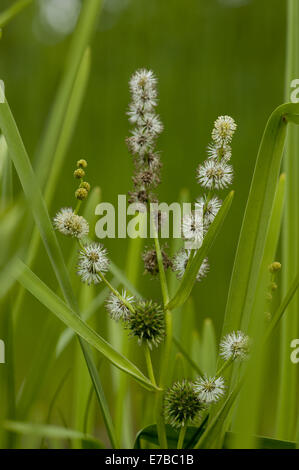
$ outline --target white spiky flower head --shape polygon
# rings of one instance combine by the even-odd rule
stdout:
[[[125,303],[120,300],[115,294],[111,293],[107,300],[106,305],[108,311],[112,319],[116,321],[122,320],[126,320],[130,317],[130,312],[129,308],[125,305]],[[131,304],[132,304],[134,300],[134,296],[130,296],[126,291],[127,290],[123,290],[122,293],[122,298],[127,302]]]
[[[203,212],[204,222],[205,225],[210,225],[214,220],[222,204],[222,201],[216,196],[214,196],[208,200],[206,196],[202,197],[199,197],[195,203],[195,207],[198,206],[202,209]]]
[[[153,111],[153,109],[157,104],[157,90],[156,88],[157,80],[154,74],[151,70],[141,69],[135,72],[131,78],[129,83],[132,96],[133,105],[130,110],[129,113],[134,120],[134,114],[132,112],[135,106],[135,114],[139,116],[144,116],[144,113]]]
[[[230,160],[232,153],[231,148],[229,144],[218,144],[214,142],[214,143],[209,144],[207,148],[208,157],[220,161],[228,162]]]
[[[219,162],[214,159],[208,159],[203,162],[197,169],[197,175],[198,181],[201,186],[210,190],[215,189],[224,189],[228,187],[232,183],[233,177],[233,170],[232,166],[223,162]]]
[[[225,360],[234,359],[232,360],[239,359],[247,359],[249,352],[249,337],[241,331],[234,331],[226,335],[222,340],[220,344],[220,354]]]
[[[180,279],[182,278],[185,272],[188,261],[190,256],[191,250],[189,250],[181,249],[174,258],[173,263],[172,270],[177,273],[177,278]],[[208,258],[205,258],[203,261],[196,277],[196,281],[200,282],[203,278],[207,276],[209,269],[209,265]]]
[[[153,136],[152,134],[144,130],[144,128],[138,127],[132,131],[132,136],[127,139],[127,140],[129,147],[133,154],[138,154],[142,156],[150,150],[152,146],[154,141]]]
[[[182,221],[182,234],[184,239],[190,242],[192,242],[193,248],[198,248],[201,246],[203,239],[203,216],[201,208],[196,208],[196,210],[191,212],[184,215]]]
[[[53,220],[54,228],[64,235],[80,239],[88,235],[89,231],[89,225],[85,218],[74,213],[73,208],[62,208],[55,216]]]
[[[156,136],[163,132],[163,125],[158,115],[151,113],[145,113],[143,117],[138,121],[137,120],[138,125],[143,126],[144,129],[154,136]]]
[[[81,250],[79,254],[78,269],[78,274],[83,282],[90,284],[94,283],[95,284],[101,282],[101,276],[100,278],[99,273],[103,274],[107,272],[109,268],[109,261],[107,255],[107,250],[99,243],[92,243],[87,245]]]
[[[237,127],[237,126],[233,118],[229,116],[225,115],[226,116],[220,116],[216,119],[212,133],[212,138],[216,143],[221,144],[226,144],[230,142],[231,142],[232,138]]]
[[[132,76],[129,83],[130,88],[132,93],[138,95],[145,91],[152,91],[156,89],[157,80],[153,72],[154,71],[148,70],[143,68],[136,71]]]
[[[224,379],[221,377],[215,377],[217,376],[211,377],[205,376],[197,379],[194,384],[194,388],[196,393],[198,394],[198,398],[202,401],[206,403],[212,403],[218,401],[223,395],[225,391]]]

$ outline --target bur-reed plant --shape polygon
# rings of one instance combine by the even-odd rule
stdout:
[[[258,409],[263,403],[262,385],[267,350],[273,332],[294,298],[299,284],[299,274],[295,269],[294,278],[283,277],[284,296],[276,309],[271,299],[282,279],[278,275],[281,265],[275,260],[282,218],[285,176],[279,174],[288,124],[299,123],[299,105],[295,103],[282,104],[270,116],[261,142],[240,235],[230,286],[222,333],[218,349],[213,328],[206,320],[202,342],[194,342],[196,354],[192,353],[179,329],[173,336],[173,315],[183,315],[188,310],[194,315],[191,294],[196,282],[203,282],[209,271],[208,255],[229,211],[234,195],[232,191],[221,202],[218,191],[229,188],[233,180],[233,169],[230,162],[236,123],[230,116],[219,116],[213,124],[207,158],[197,166],[197,179],[204,191],[196,200],[193,211],[182,219],[182,237],[189,247],[170,254],[160,242],[160,229],[163,224],[163,213],[155,212],[153,220],[154,245],[143,250],[141,240],[130,241],[130,263],[126,274],[111,262],[108,250],[94,236],[94,209],[99,201],[99,190],[88,183],[88,159],[78,159],[73,175],[76,182],[73,207],[63,207],[51,218],[47,207],[51,202],[59,168],[67,150],[86,85],[90,56],[87,48],[101,1],[90,0],[84,7],[71,50],[65,74],[37,159],[37,172],[32,166],[6,98],[0,106],[0,127],[7,146],[0,147],[4,164],[1,179],[2,194],[0,238],[5,247],[22,214],[12,199],[11,161],[15,168],[60,288],[57,294],[31,270],[40,238],[33,234],[27,254],[23,243],[11,259],[0,259],[5,268],[1,275],[2,304],[7,305],[17,282],[67,327],[60,336],[52,319],[47,322],[40,351],[33,368],[16,399],[13,367],[2,381],[7,393],[5,414],[0,417],[3,430],[1,437],[2,446],[18,446],[17,435],[38,436],[42,445],[63,439],[71,440],[73,447],[121,447],[128,428],[139,427],[134,444],[126,439],[126,445],[138,448],[151,446],[184,448],[259,447],[291,448],[296,446],[295,417],[287,435],[286,420],[282,413],[287,395],[283,384],[277,413],[278,429],[275,436],[290,439],[286,441],[258,436]],[[133,191],[129,194],[141,216],[149,211],[151,202],[157,202],[157,187],[161,181],[161,158],[156,148],[163,126],[156,112],[158,102],[157,79],[152,71],[140,68],[130,79],[131,102],[128,114],[134,128],[127,142],[134,161]],[[51,362],[55,363],[76,334],[85,360],[76,363],[76,391],[82,398],[75,406],[75,428],[51,425],[52,410],[68,376],[63,378],[54,395],[44,425],[26,421],[29,410],[38,395],[39,382]],[[149,276],[158,278],[161,288],[161,299],[144,298],[137,290],[138,262],[142,258]],[[122,343],[123,355],[88,322],[103,303],[106,307],[111,336]],[[88,425],[93,393],[96,397],[106,434],[105,445]],[[13,334],[23,294],[19,289],[13,309],[14,321],[8,317],[7,327],[10,352],[13,347]],[[108,373],[111,383],[105,384],[91,347],[100,353],[101,362],[117,368],[121,375]],[[147,411],[147,422],[143,424],[127,378],[136,380],[142,408]],[[68,237],[73,246],[70,261],[66,266],[60,246],[60,237]],[[144,356],[146,372],[134,363],[131,345]],[[169,290],[168,273],[171,269],[178,279],[176,292]],[[42,188],[52,154],[55,164],[44,192]],[[106,396],[114,381],[116,405]],[[171,370],[182,363],[182,373]],[[123,403],[129,404],[129,413],[121,409]],[[75,284],[80,292],[80,303],[74,289]],[[157,361],[151,360],[155,349]],[[292,230],[287,220],[286,231]],[[297,404],[292,400],[291,411]]]

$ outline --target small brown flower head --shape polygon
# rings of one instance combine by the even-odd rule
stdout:
[[[81,188],[81,187],[77,189],[75,193],[75,197],[79,200],[85,200],[88,196],[88,192],[85,188]]]
[[[88,165],[86,160],[82,159],[81,159],[77,161],[77,168],[86,168],[87,166]]]
[[[91,187],[90,188],[90,184],[87,182],[84,181],[80,183],[80,188],[82,188],[86,189],[87,192],[89,192]]]
[[[137,172],[133,178],[134,185],[137,186],[147,186],[145,187],[152,186],[150,185],[156,186],[160,183],[160,179],[158,174],[150,169],[147,169]]]
[[[276,261],[277,262],[273,262],[269,267],[270,274],[271,273],[275,273],[279,271],[280,271],[281,267],[281,263]]]
[[[156,251],[155,248],[151,248],[145,250],[142,255],[142,258],[144,262],[145,272],[151,274],[152,276],[156,276],[159,272],[159,268],[158,264]],[[170,267],[172,267],[172,261],[170,257],[168,255],[165,250],[166,247],[161,249],[161,251],[163,262],[164,270],[166,270]]]
[[[84,177],[85,175],[85,171],[81,168],[79,168],[74,171],[74,176],[76,179],[80,179]]]
[[[134,191],[127,193],[129,194],[129,198],[128,202],[131,204],[132,203],[141,203],[141,204],[146,206],[148,202],[157,202],[157,199],[154,194],[148,192],[144,190],[136,190],[138,191]]]

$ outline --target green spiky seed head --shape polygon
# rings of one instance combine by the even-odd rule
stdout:
[[[79,200],[85,200],[88,196],[88,191],[84,188],[78,188],[75,193],[75,197]]]
[[[86,168],[87,166],[88,165],[86,160],[85,159],[81,159],[77,161],[77,168]]]
[[[137,337],[139,344],[146,343],[151,348],[158,345],[165,338],[165,322],[163,310],[160,305],[151,301],[139,301],[134,307],[134,313],[131,313],[126,325],[126,327],[131,331],[131,335]]]
[[[182,380],[184,381],[174,383],[166,392],[164,400],[164,413],[166,422],[175,428],[178,428],[189,425],[193,423],[195,424],[199,417],[201,411],[205,409],[206,405],[198,398],[198,394],[195,392],[193,383],[187,380]]]
[[[74,171],[74,176],[76,179],[80,179],[84,177],[85,175],[85,173],[83,169],[79,168]]]
[[[84,181],[80,183],[80,188],[84,188],[85,189],[89,192],[91,187],[89,183]]]
[[[276,273],[276,272],[280,271],[281,267],[281,263],[279,262],[273,262],[269,267],[269,271],[272,273]]]

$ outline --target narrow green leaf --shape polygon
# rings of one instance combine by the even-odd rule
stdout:
[[[180,352],[183,356],[188,362],[197,374],[202,375],[204,375],[203,371],[200,368],[196,362],[192,359],[188,353],[184,348],[176,337],[173,337],[173,341],[175,345]]]
[[[286,133],[287,123],[286,114],[299,114],[299,104],[288,103],[278,107],[271,115],[266,126],[260,147],[253,177],[242,226],[231,280],[223,328],[223,334],[240,328],[242,316],[247,320],[252,310],[259,272],[265,246],[273,204],[280,168]]]
[[[199,361],[201,368],[205,374],[209,375],[213,375],[216,373],[217,355],[217,347],[215,331],[212,320],[209,317],[204,320],[202,331],[200,346],[200,354]]]
[[[6,99],[0,106],[0,126],[7,142],[10,154],[15,166],[26,196],[30,203],[34,218],[39,230],[53,268],[65,298],[70,308],[61,302],[68,312],[70,320],[77,320],[82,322],[83,330],[85,325],[79,317],[77,313],[77,302],[70,281],[59,244],[55,235],[47,209],[29,159]],[[89,347],[79,338],[80,343],[86,362],[97,396],[100,406],[104,412],[102,397],[102,391],[97,369],[94,363]],[[98,346],[104,347],[103,351],[110,352],[110,358],[112,361],[119,360],[119,364],[126,372],[126,366],[129,365],[128,374],[130,369],[131,363],[113,350],[109,351],[109,346],[102,338],[98,337]],[[137,376],[141,375],[141,383],[144,379],[146,386],[147,380],[140,371],[132,365],[131,372]],[[150,381],[148,381],[150,390],[152,387]]]
[[[152,391],[156,389],[152,384],[139,370],[136,366],[116,351],[116,350],[91,328],[77,315],[54,293],[25,265],[19,260],[19,265],[21,273],[18,280],[33,295],[65,324],[72,329],[88,343],[100,352],[107,359],[117,367],[132,376],[146,388]]]
[[[0,149],[0,156],[2,169],[1,180],[1,193],[0,210],[4,211],[13,201],[13,181],[12,164],[11,160],[8,155],[7,145],[3,136],[1,136]]]
[[[92,316],[103,304],[110,292],[108,287],[102,290],[93,300],[88,307],[84,311],[83,309],[81,317],[86,323]],[[56,358],[58,358],[69,344],[75,336],[75,332],[72,330],[67,328],[62,332],[57,344],[56,349]],[[119,286],[119,282],[115,278],[111,281],[111,285],[117,290]]]
[[[286,142],[286,149],[282,167],[286,173],[286,194],[285,215],[282,233],[282,273],[281,277],[282,283],[282,294],[286,295],[293,280],[299,271],[299,254],[298,249],[299,227],[299,161],[298,157],[299,151],[299,116],[287,114],[287,119],[293,123],[289,127]],[[289,358],[290,351],[289,345],[294,336],[294,332],[298,332],[299,326],[298,314],[299,304],[299,296],[297,292],[288,306],[286,314],[282,320],[280,335],[279,380],[278,401],[276,429],[276,437],[291,440],[295,439],[295,434],[298,394],[298,371]],[[286,0],[286,7],[287,12],[286,33],[285,92],[285,101],[290,99],[292,81],[299,76],[299,62],[298,58],[299,44],[299,5],[297,0]]]
[[[135,440],[134,449],[142,449],[142,440],[155,445],[159,445],[159,442],[156,423],[155,425],[150,425],[139,431],[137,435]],[[199,427],[189,426],[186,431],[183,448],[191,449],[194,441],[199,438],[205,428],[206,422],[207,417]],[[169,425],[166,425],[166,432],[168,444],[168,449],[176,449],[179,435],[179,431],[176,430]]]
[[[258,280],[252,312],[250,312],[250,318],[242,318],[242,328],[246,329],[247,322],[249,324],[249,328],[248,332],[256,346],[261,343],[264,344],[266,325],[264,319],[264,314],[269,308],[266,298],[266,294],[269,288],[270,275],[268,267],[274,261],[277,248],[281,225],[283,209],[285,182],[285,175],[281,175],[278,184],[273,205],[265,247],[258,276]],[[246,366],[246,372],[249,376],[239,398],[238,403],[234,411],[234,417],[232,431],[236,431],[241,429],[243,423],[246,423],[246,431],[236,434],[235,448],[250,448],[256,446],[253,437],[259,430],[261,398],[265,384],[265,348],[260,348],[258,353],[252,351],[250,360]],[[234,383],[238,374],[238,367],[235,363],[232,383]],[[250,396],[250,403],[248,403],[248,396]]]
[[[32,423],[25,422],[11,421],[6,421],[4,424],[4,428],[9,431],[24,435],[29,435],[43,438],[42,437],[50,439],[78,439],[83,441],[86,448],[90,447],[95,448],[104,449],[105,447],[101,442],[89,435],[76,430],[61,427],[52,425],[44,425]]]
[[[0,28],[4,27],[7,23],[8,23],[19,13],[27,6],[31,3],[32,3],[32,0],[19,0],[14,3],[14,4],[4,11],[0,13]]]
[[[286,441],[270,438],[262,436],[253,436],[254,441],[257,449],[296,449],[296,442]],[[230,432],[226,432],[223,445],[223,448],[228,449],[230,448],[230,445],[236,442],[236,437],[235,433]]]
[[[204,238],[201,248],[197,252],[189,266],[186,270],[176,294],[166,307],[167,309],[172,310],[185,303],[191,292],[201,265],[204,259],[207,255],[220,230],[231,205],[234,194],[232,190],[227,196],[215,219]]]
[[[89,44],[98,19],[102,4],[102,0],[90,0],[87,2],[83,2],[83,6],[77,26],[72,38],[71,46],[65,64],[65,70],[54,102],[49,121],[36,156],[37,166],[36,170],[39,182],[43,185],[47,179],[53,155],[55,154],[62,127],[65,119],[66,110],[67,110],[74,85],[83,56]]]
[[[202,435],[199,439],[194,447],[196,449],[200,449],[213,448],[214,443],[221,434],[221,429],[226,418],[227,417],[232,405],[237,397],[241,387],[241,382],[235,386],[232,392],[231,391],[224,403],[216,415],[211,421]]]

